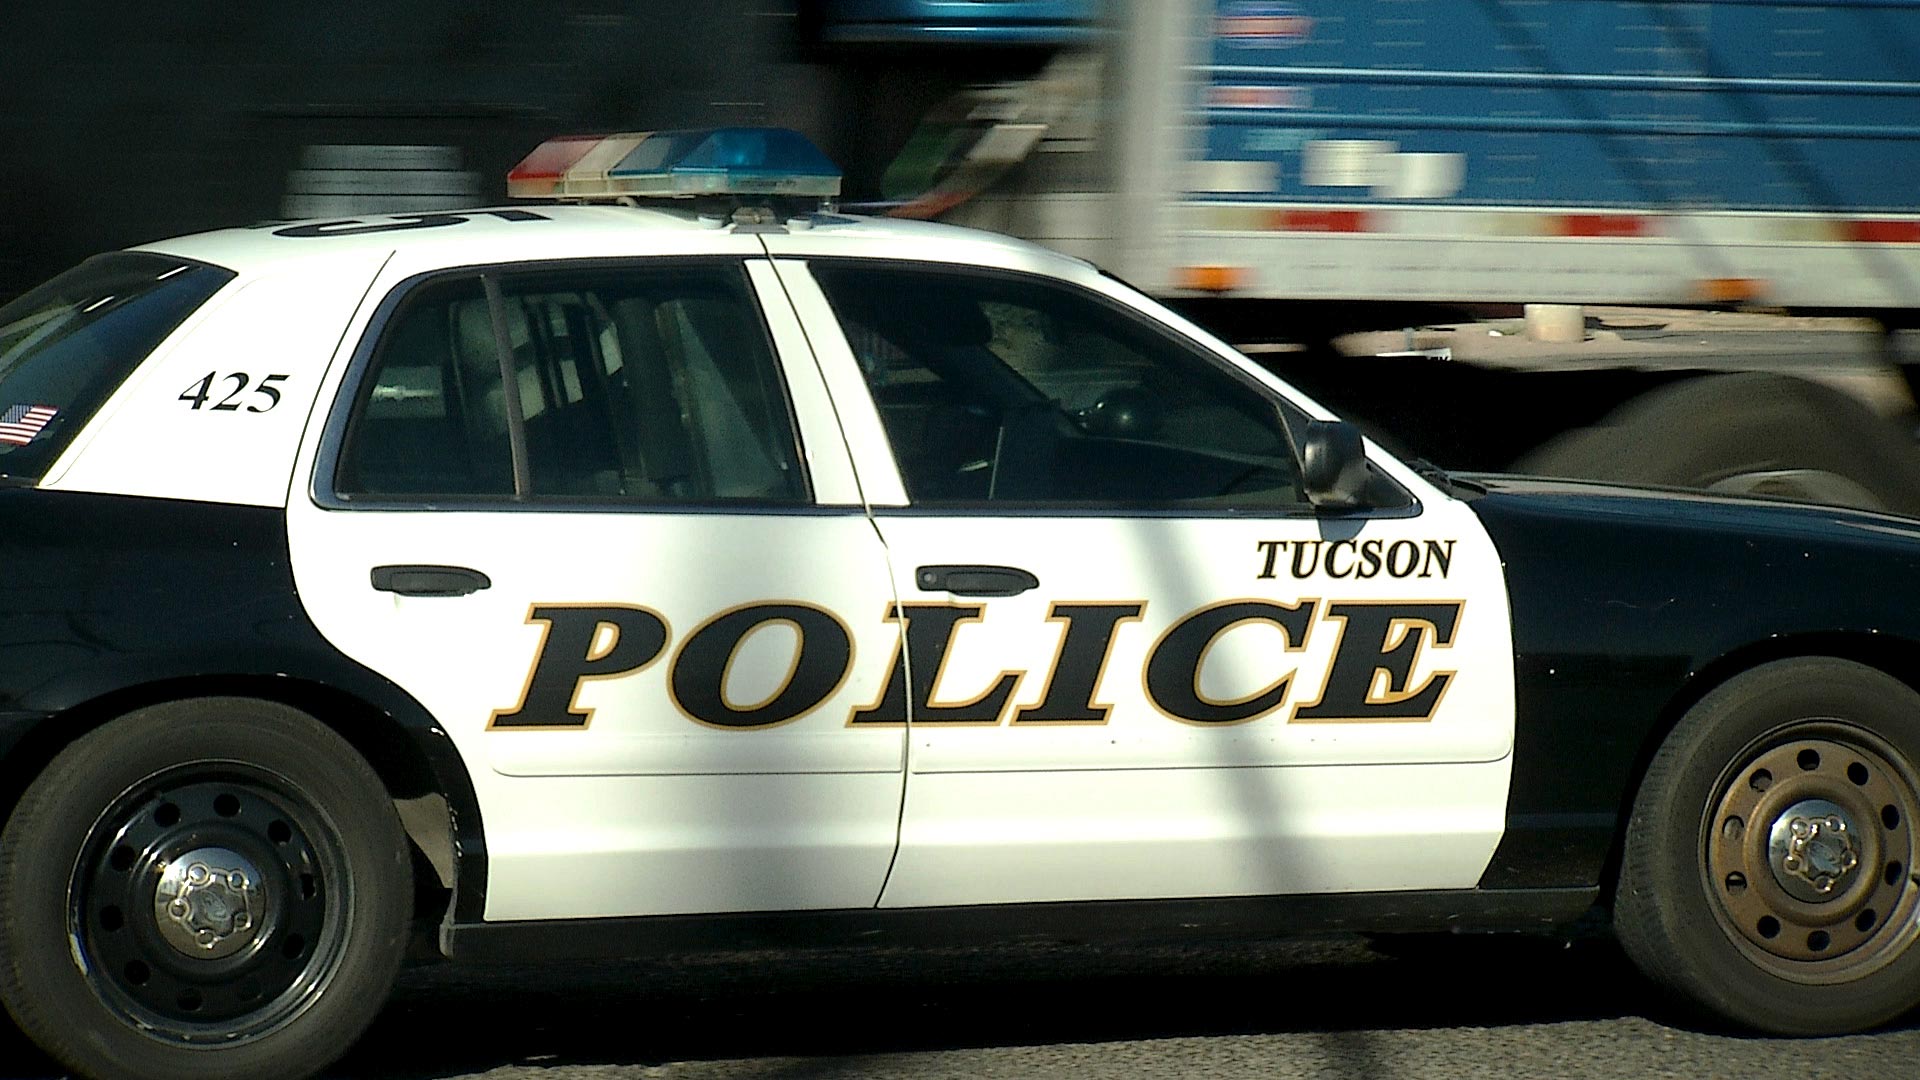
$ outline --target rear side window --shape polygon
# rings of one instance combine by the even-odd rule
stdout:
[[[126,252],[100,256],[90,260],[0,308],[0,480],[38,481],[100,405],[178,325],[236,275],[224,269],[155,254]]]
[[[498,276],[493,298],[480,277],[434,282],[416,289],[396,312],[374,353],[334,479],[341,498],[477,498],[648,502],[799,502],[807,497],[795,432],[766,329],[738,265],[683,265],[672,267],[542,271]]]

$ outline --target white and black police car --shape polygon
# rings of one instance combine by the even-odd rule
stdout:
[[[837,190],[838,172],[792,132],[735,129],[553,140],[515,170],[510,188],[547,202],[467,212],[259,225],[98,256],[0,311],[0,995],[21,1029],[76,1072],[103,1078],[299,1077],[325,1067],[376,1015],[411,945],[457,960],[637,955],[650,950],[952,935],[1554,928],[1600,908],[1651,979],[1719,1017],[1775,1033],[1833,1033],[1887,1022],[1920,1001],[1920,523],[1858,512],[1409,468],[1213,337],[1087,264],[995,235],[790,206]]]

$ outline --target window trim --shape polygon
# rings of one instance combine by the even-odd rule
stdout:
[[[844,514],[846,507],[820,508],[813,483],[807,450],[788,381],[787,363],[768,325],[763,299],[746,266],[758,256],[729,254],[543,259],[440,268],[411,275],[392,286],[379,302],[357,341],[333,398],[317,449],[308,496],[317,507],[330,510],[381,511],[485,511],[623,513],[806,513],[822,510]],[[785,418],[800,492],[795,501],[764,499],[693,499],[657,501],[630,496],[543,495],[529,492],[531,463],[525,446],[523,409],[509,407],[509,428],[516,493],[509,495],[377,495],[340,493],[337,478],[349,435],[371,398],[360,393],[399,312],[419,290],[450,280],[476,280],[485,293],[503,373],[510,355],[501,345],[506,329],[501,282],[523,275],[593,271],[668,271],[695,267],[724,267],[733,271],[752,307],[775,378],[773,387]],[[517,399],[517,386],[508,378],[509,391]]]
[[[520,382],[514,364],[511,336],[506,318],[504,293],[497,272],[479,275],[483,293],[488,306],[490,328],[496,353],[495,361],[502,379],[501,387],[506,416],[514,501],[523,502],[532,498],[531,463],[526,436],[525,411]],[[363,406],[357,402],[356,411]],[[371,394],[364,401],[371,402]]]
[[[796,256],[835,315],[835,330],[845,338],[844,321],[830,291],[815,271],[820,266],[937,273],[952,277],[1030,283],[1055,288],[1100,306],[1172,348],[1183,350],[1274,406],[1297,469],[1300,465],[1299,437],[1291,415],[1307,416],[1305,411],[1254,376],[1202,344],[1139,309],[1078,282],[1048,274],[997,267],[922,260],[852,256]],[[872,506],[873,516],[1065,517],[1224,518],[1357,520],[1415,518],[1424,511],[1419,496],[1378,465],[1371,453],[1367,461],[1372,475],[1401,493],[1405,505],[1324,511],[1307,502],[1283,507],[1183,507],[1144,502],[1084,502],[1067,504],[1028,500],[967,500],[931,504],[915,501],[909,491],[905,506]],[[880,424],[894,469],[899,469],[899,458],[892,446],[892,435]],[[869,389],[868,407],[879,410]]]

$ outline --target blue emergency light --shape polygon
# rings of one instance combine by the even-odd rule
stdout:
[[[788,129],[761,127],[729,128],[566,136],[543,142],[508,174],[508,194],[513,197],[600,200],[639,197],[681,197],[747,195],[831,197],[839,194],[842,174],[838,167],[804,136]]]

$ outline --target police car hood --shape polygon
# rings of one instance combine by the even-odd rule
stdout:
[[[1513,612],[1516,650],[1562,680],[1578,655],[1602,670],[1589,689],[1600,700],[1619,700],[1625,686],[1651,679],[1672,691],[1702,672],[1752,659],[1756,642],[1783,655],[1810,652],[1886,662],[1920,649],[1920,520],[1848,509],[1564,480],[1476,477],[1488,492],[1470,503],[1500,552]]]
[[[1492,501],[1487,510],[1525,507],[1525,516],[1581,521],[1609,528],[1638,526],[1656,533],[1716,534],[1770,544],[1783,541],[1872,548],[1920,559],[1920,519],[1863,510],[1676,488],[1631,485],[1573,479],[1475,473],[1466,478],[1488,492],[1475,506]]]

